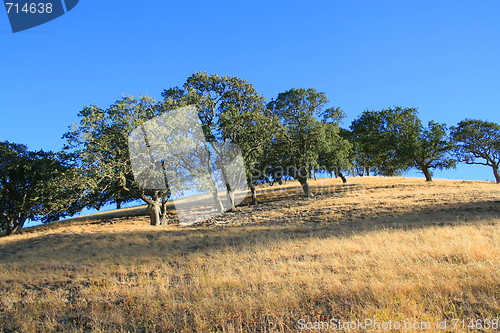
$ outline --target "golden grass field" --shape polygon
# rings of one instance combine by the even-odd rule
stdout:
[[[261,187],[259,192],[262,203],[256,207],[244,206],[200,225],[189,227],[170,226],[152,227],[145,217],[114,218],[95,216],[85,221],[79,219],[24,231],[20,234],[0,239],[0,331],[11,332],[322,332],[327,329],[307,330],[300,323],[328,323],[334,318],[345,322],[370,319],[376,322],[433,323],[403,332],[467,332],[476,330],[466,327],[470,319],[493,320],[500,317],[500,185],[486,182],[436,180],[430,184],[415,178],[349,177],[349,184],[341,184],[339,179],[319,179],[311,183],[317,195],[312,199],[301,198],[296,182],[288,182],[285,186]],[[354,327],[336,332],[366,332],[366,328]],[[439,330],[434,325],[447,319],[448,329]],[[402,331],[378,326],[373,332]],[[451,324],[453,319],[463,319],[454,330]]]

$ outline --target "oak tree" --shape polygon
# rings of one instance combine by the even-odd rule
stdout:
[[[469,164],[476,164],[488,166],[492,168],[496,182],[500,184],[500,175],[499,171],[500,159],[500,125],[496,123],[479,120],[467,119],[460,122],[455,126],[451,128],[451,134],[452,138],[457,145],[455,152],[459,161]]]

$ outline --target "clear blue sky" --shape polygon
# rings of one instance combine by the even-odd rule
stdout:
[[[1,103],[0,140],[27,144],[30,149],[59,150],[63,144],[61,137],[71,123],[77,122],[77,113],[85,105],[96,103],[105,107],[122,96],[145,94],[159,98],[163,89],[182,84],[189,75],[196,71],[238,76],[254,84],[258,91],[269,99],[292,87],[314,88],[327,93],[332,106],[341,106],[348,114],[344,127],[365,109],[380,109],[390,106],[418,107],[422,119],[455,124],[466,117],[500,122],[500,0],[464,1],[458,0],[380,1],[241,1],[221,2],[199,1],[99,1],[81,0],[78,6],[67,14],[44,25],[16,34],[11,33],[6,13],[0,8],[1,70],[0,99]],[[489,167],[460,166],[457,170],[436,174],[439,178],[494,180]]]

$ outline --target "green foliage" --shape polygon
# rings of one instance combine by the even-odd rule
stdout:
[[[74,214],[82,208],[78,204],[77,196],[80,190],[72,186],[74,180],[78,178],[78,173],[76,169],[68,165],[64,155],[57,155],[51,152],[37,151],[29,151],[25,145],[4,142],[0,142],[0,231],[5,231],[8,236],[17,230],[22,228],[26,220],[31,219],[40,220],[45,223],[57,220],[62,217]]]
[[[427,181],[432,181],[432,173],[431,169],[441,169],[439,170],[455,167],[457,161],[450,156],[450,152],[454,149],[453,143],[447,138],[446,129],[446,125],[430,121],[427,128],[422,128],[414,152],[414,166],[423,172]]]
[[[278,132],[276,132],[273,144],[271,156],[274,155],[270,165],[285,167],[284,173],[297,179],[300,173],[307,178],[311,169],[317,167],[320,152],[325,151],[326,138],[325,127],[317,118],[321,116],[322,109],[328,101],[324,93],[320,93],[313,89],[293,89],[279,94],[276,100],[270,102],[267,107],[280,121],[280,127]]]
[[[226,76],[212,75],[203,72],[199,73],[195,73],[188,78],[182,87],[176,87],[163,91],[162,95],[164,99],[163,108],[169,110],[185,106],[193,105],[197,108],[199,117],[202,124],[205,135],[208,141],[220,141],[227,139],[228,131],[224,131],[224,123],[228,117],[222,117],[230,113],[234,116],[238,113],[244,113],[248,117],[249,114],[258,113],[264,111],[264,98],[258,94],[251,84],[244,80],[236,77]]]
[[[303,187],[306,196],[312,196],[307,181],[312,170],[318,170],[322,167],[329,169],[333,167],[345,167],[348,162],[346,158],[351,148],[348,142],[339,136],[338,122],[343,116],[343,112],[340,108],[323,109],[328,102],[326,95],[313,89],[294,89],[278,94],[277,99],[268,103],[268,108],[280,121],[280,127],[266,155],[266,164],[272,166],[269,171],[274,179],[287,175],[299,180]]]
[[[319,156],[319,165],[327,171],[336,173],[338,175],[342,175],[341,170],[350,169],[354,166],[351,160],[353,153],[353,146],[342,134],[342,130],[336,122],[325,122],[323,125],[325,128],[325,144],[322,151]],[[335,121],[339,118],[334,118]]]
[[[355,142],[356,148],[364,162],[368,168],[373,167],[379,174],[384,175],[393,176],[402,173],[410,168],[414,163],[414,154],[420,133],[421,124],[415,108],[406,108],[396,107],[387,109],[380,111],[364,111],[361,116],[354,120],[351,125],[351,128]]]
[[[236,144],[240,147],[247,171],[247,180],[253,190],[253,178],[250,170],[260,167],[265,147],[269,144],[277,127],[277,119],[271,114],[266,112],[264,98],[254,88],[251,84],[244,80],[236,77],[228,76],[210,75],[206,73],[194,73],[186,81],[182,88],[177,87],[166,90],[162,93],[164,100],[162,107],[166,110],[190,105],[194,105],[197,109],[206,139],[211,142],[228,142]]]
[[[307,197],[311,195],[307,179],[315,172],[323,170],[336,173],[344,179],[341,170],[356,168],[361,174],[372,169],[379,174],[393,176],[414,167],[422,171],[428,181],[432,180],[432,170],[455,167],[457,161],[449,155],[453,150],[458,160],[470,164],[480,164],[492,167],[496,178],[500,182],[498,170],[500,162],[500,126],[495,123],[476,120],[465,120],[450,129],[452,140],[448,139],[446,125],[430,121],[426,129],[422,126],[416,109],[397,107],[376,111],[365,111],[350,125],[350,131],[338,126],[346,114],[339,108],[324,108],[329,102],[325,94],[314,89],[291,89],[282,93],[266,105],[265,100],[250,83],[237,77],[213,75],[202,72],[191,75],[182,86],[164,90],[162,103],[158,103],[146,95],[139,98],[123,97],[105,110],[95,105],[85,107],[79,114],[80,120],[63,136],[67,140],[66,153],[30,152],[25,146],[4,142],[0,144],[0,230],[11,233],[28,219],[40,219],[45,223],[87,207],[99,208],[106,203],[120,203],[141,199],[146,202],[153,224],[164,223],[166,202],[170,195],[170,189],[158,190],[143,190],[137,183],[133,176],[128,144],[129,134],[139,127],[144,132],[146,121],[158,137],[180,126],[160,122],[156,125],[147,121],[176,109],[187,106],[195,106],[203,131],[199,136],[212,143],[209,154],[221,155],[232,143],[240,147],[247,170],[247,181],[256,204],[255,181],[269,177],[278,180],[287,175],[299,180]],[[195,160],[199,153],[193,152],[193,159],[188,161],[190,155],[179,158],[181,164],[192,166],[197,163],[211,163],[211,158]],[[163,142],[187,147],[194,144],[180,134],[177,141]],[[158,164],[165,170],[166,158]],[[176,190],[185,188],[174,181]],[[171,182],[175,176],[164,174]],[[153,174],[160,169],[146,171]],[[229,195],[232,189],[226,184]]]
[[[350,144],[351,148],[347,157],[348,164],[348,168],[352,171],[353,175],[365,176],[369,176],[371,170],[370,163],[370,159],[364,155],[359,141],[355,139],[354,133],[348,129],[340,128],[339,134],[341,138],[342,138]]]
[[[143,96],[138,99],[130,97],[124,97],[105,110],[94,105],[83,109],[79,114],[80,122],[72,126],[70,131],[64,135],[68,143],[65,148],[72,151],[78,161],[78,165],[88,181],[90,192],[86,197],[85,205],[93,207],[99,207],[106,202],[118,200],[122,202],[138,199],[145,201],[149,206],[158,208],[161,200],[166,201],[170,195],[168,190],[159,190],[155,191],[145,190],[137,186],[134,177],[131,166],[128,147],[128,135],[136,128],[161,113],[161,109],[151,97]],[[160,221],[151,221],[156,224]]]
[[[499,167],[500,163],[500,125],[496,123],[479,120],[466,119],[460,122],[455,126],[451,128],[451,135],[457,146],[455,151],[456,155],[459,160],[468,164],[478,164],[492,167],[497,183],[500,183]]]

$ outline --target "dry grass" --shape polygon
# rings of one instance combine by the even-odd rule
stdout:
[[[177,226],[151,227],[143,217],[124,219],[112,224],[97,220],[84,222],[76,221],[0,239],[0,329],[9,332],[88,332],[300,332],[299,318],[311,322],[321,322],[336,318],[346,321],[370,318],[377,321],[426,322],[433,323],[453,319],[498,318],[500,311],[500,186],[492,183],[436,180],[432,185],[418,179],[369,177],[350,179],[350,184],[342,185],[336,180],[320,180],[312,182],[318,194],[314,199],[301,199],[295,182],[259,189],[266,202],[256,207],[243,207],[196,227],[182,228]],[[438,331],[432,327],[427,332]]]

